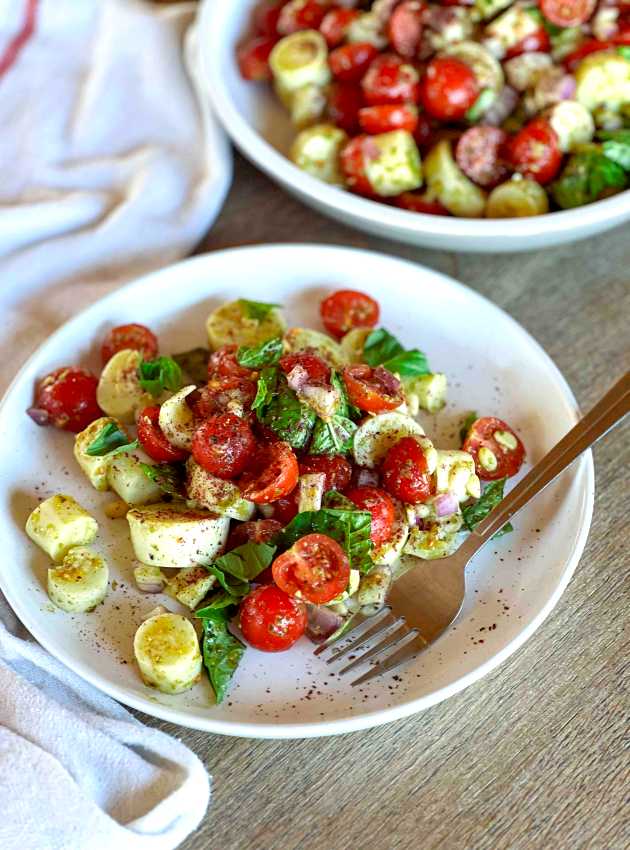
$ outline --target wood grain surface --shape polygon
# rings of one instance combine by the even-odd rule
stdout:
[[[182,846],[183,850],[399,850],[620,850],[629,846],[627,729],[628,721],[626,610],[628,598],[628,478],[630,471],[630,429],[626,424],[596,448],[596,499],[594,521],[583,560],[559,605],[533,638],[498,670],[451,699],[415,717],[371,731],[320,740],[277,742],[223,738],[180,728],[142,716],[143,721],[179,736],[202,758],[214,778],[213,800],[203,825]],[[300,241],[353,245],[405,257],[450,274],[497,302],[530,331],[558,364],[584,408],[588,408],[630,364],[630,230],[628,226],[578,244],[531,254],[492,256],[436,252],[380,240],[340,226],[294,201],[243,161],[237,160],[236,179],[223,213],[199,250],[208,251],[248,243]]]

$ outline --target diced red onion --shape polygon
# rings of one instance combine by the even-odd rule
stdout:
[[[321,643],[337,631],[343,623],[343,617],[326,607],[307,603],[307,621],[306,636],[314,643]]]
[[[458,510],[459,504],[458,500],[455,494],[449,492],[436,496],[433,500],[436,516],[439,518],[450,516]]]
[[[509,86],[504,86],[487,110],[483,117],[484,123],[493,126],[500,126],[503,122],[513,111],[518,103],[519,97],[516,91]]]
[[[373,486],[378,486],[379,482],[379,473],[375,470],[364,468],[359,468],[356,477],[356,487]]]
[[[49,415],[47,411],[43,409],[33,407],[26,410],[26,414],[38,425],[43,427],[50,424],[50,419]]]
[[[374,378],[380,382],[388,394],[394,395],[401,389],[401,382],[395,375],[383,366],[377,366],[374,370]]]

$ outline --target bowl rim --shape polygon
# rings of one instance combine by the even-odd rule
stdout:
[[[608,221],[619,224],[630,215],[630,188],[609,198],[569,210],[556,211],[539,216],[497,219],[473,219],[412,212],[364,198],[318,180],[300,169],[261,136],[242,116],[229,95],[223,71],[226,50],[233,57],[233,43],[223,39],[224,28],[221,24],[229,14],[231,5],[219,0],[203,0],[199,15],[201,66],[207,82],[207,89],[217,116],[240,151],[265,173],[301,195],[309,196],[321,206],[377,227],[384,224],[400,233],[499,240],[503,238],[520,240],[545,234],[565,234],[577,226],[582,231]]]

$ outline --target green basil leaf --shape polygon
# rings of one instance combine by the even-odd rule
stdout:
[[[349,418],[335,414],[329,421],[318,419],[313,430],[313,434],[308,454],[327,455],[347,454],[352,449],[354,434],[358,426]]]
[[[430,370],[426,356],[420,351],[416,349],[406,351],[398,340],[385,329],[380,328],[371,332],[364,344],[363,361],[373,367],[382,365],[390,371],[399,374],[403,377],[411,377],[429,374]]]
[[[386,361],[383,366],[393,373],[399,374],[402,378],[406,378],[422,376],[430,373],[428,362],[425,354],[417,349],[405,351]]]
[[[275,433],[282,440],[288,443],[293,449],[304,450],[308,444],[318,417],[314,410],[307,404],[300,401],[297,396],[288,386],[284,377],[276,373],[276,383],[274,389],[268,392],[265,388],[265,397],[256,409],[258,419]]]
[[[357,569],[364,573],[368,572],[374,567],[370,555],[372,549],[371,534],[371,514],[365,511],[324,508],[318,511],[301,512],[273,540],[280,548],[289,548],[303,536],[313,533],[325,534],[338,542],[342,547],[348,556],[351,568]]]
[[[176,464],[165,464],[153,465],[145,463],[140,463],[140,467],[143,473],[151,480],[156,483],[165,494],[176,497],[182,498],[186,498],[185,481],[185,472],[184,467]]]
[[[350,403],[347,391],[345,384],[337,372],[333,370],[330,377],[331,386],[339,391],[340,399],[340,403],[336,413],[341,416],[355,420],[361,418],[363,414],[359,409]]]
[[[261,302],[244,299],[238,299],[238,303],[248,319],[260,321],[264,321],[274,309],[278,308],[282,305],[271,303]]]
[[[245,651],[245,645],[228,631],[228,624],[227,609],[217,609],[213,615],[203,619],[203,629],[201,643],[202,648],[203,662],[215,694],[217,703],[221,703],[227,692],[231,681]]]
[[[614,162],[626,171],[630,171],[630,139],[626,142],[621,140],[615,140],[611,139],[603,142],[602,151],[607,158]],[[627,135],[630,137],[630,131]]]
[[[471,411],[466,417],[463,422],[462,426],[459,431],[460,441],[463,444],[467,437],[469,431],[472,425],[479,417],[476,411]]]
[[[208,571],[214,575],[225,592],[232,598],[232,602],[247,595],[250,589],[249,582],[237,579],[225,572],[214,564],[207,566]]]
[[[182,387],[182,369],[174,359],[170,357],[161,356],[151,361],[142,361],[138,366],[139,382],[142,388],[151,394],[154,398],[158,398],[165,390],[175,392]]]
[[[172,355],[172,359],[177,363],[185,374],[197,385],[205,385],[208,380],[208,365],[210,357],[210,350],[200,347],[178,354]]]
[[[218,557],[211,566],[219,569],[222,573],[227,574],[241,581],[251,581],[267,568],[272,562],[277,547],[268,544],[248,542]]]
[[[268,367],[263,369],[258,379],[257,392],[251,408],[257,412],[259,420],[263,417],[277,391],[279,371],[276,367]]]
[[[216,593],[207,600],[206,604],[201,608],[197,609],[194,613],[195,618],[203,619],[217,616],[217,611],[221,611],[227,608],[233,608],[235,614],[237,610],[235,602],[235,598],[231,593],[221,590]]]
[[[356,511],[357,507],[353,502],[337,490],[330,490],[324,494],[322,502],[323,507],[328,508],[333,508],[351,511]]]
[[[137,440],[130,442],[127,435],[114,423],[108,423],[102,429],[92,443],[87,447],[86,452],[89,456],[97,457],[99,456],[112,455],[123,452],[135,450],[139,444]]]
[[[597,149],[593,149],[572,155],[560,177],[551,186],[552,195],[560,207],[564,209],[572,208],[587,204],[622,190],[626,185],[626,176],[622,167]]]
[[[466,111],[465,116],[466,120],[472,123],[479,121],[484,115],[496,99],[496,95],[493,89],[487,88],[483,88],[479,95],[471,107]]]
[[[258,369],[275,365],[277,364],[281,357],[283,352],[283,343],[281,337],[276,337],[262,343],[258,346],[250,347],[243,346],[238,349],[236,356],[237,361],[241,366],[252,369]]]
[[[617,53],[626,59],[630,61],[630,45],[618,45],[617,48]]]
[[[479,499],[475,503],[462,507],[462,514],[465,526],[471,531],[483,520],[487,517],[494,508],[502,501],[504,494],[504,489],[507,478],[503,478],[492,482],[487,486]],[[509,522],[493,536],[498,537],[514,529]]]

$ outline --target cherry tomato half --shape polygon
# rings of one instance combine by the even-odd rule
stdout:
[[[473,105],[480,93],[479,85],[472,69],[465,63],[453,57],[437,57],[428,64],[420,84],[420,99],[427,114],[437,119],[445,121],[455,121],[463,119],[468,109]]]
[[[562,27],[572,27],[577,26],[587,21],[592,15],[597,4],[597,0],[540,0],[540,8],[544,16],[555,25]]]
[[[455,152],[457,163],[463,172],[472,180],[479,185],[485,187],[494,187],[507,176],[508,170],[502,160],[502,152],[508,139],[507,135],[502,129],[492,126],[477,125],[469,128],[458,140]]]
[[[322,473],[326,476],[325,485],[325,491],[335,490],[340,491],[344,491],[350,482],[352,474],[352,467],[348,460],[344,457],[340,455],[328,456],[330,455],[309,455],[299,460],[299,471],[300,475],[318,473]]]
[[[286,0],[261,0],[255,7],[253,11],[253,21],[255,30],[258,35],[269,36],[277,36],[277,28],[278,22],[282,8],[286,4]]]
[[[529,122],[511,139],[506,147],[507,155],[511,165],[517,171],[543,185],[549,183],[557,175],[562,163],[562,153],[559,146],[558,136],[546,119],[539,117]]]
[[[98,380],[88,371],[72,367],[64,367],[54,371],[43,378],[37,386],[35,394],[35,405],[26,412],[39,425],[51,425],[57,428],[77,433],[85,429],[91,422],[103,416],[96,399]]]
[[[380,489],[368,486],[354,488],[346,492],[345,496],[362,510],[370,512],[372,517],[371,528],[371,539],[374,545],[378,546],[390,538],[392,534],[395,514],[394,504],[389,496]]]
[[[418,122],[418,111],[416,106],[412,104],[384,104],[384,105],[365,107],[359,110],[358,117],[361,129],[366,133],[374,135],[396,130],[405,130],[411,133],[415,132]]]
[[[194,411],[201,420],[226,411],[229,406],[241,406],[246,412],[250,408],[256,394],[256,383],[250,379],[235,377],[212,377],[206,386],[200,390],[199,396],[194,405]]]
[[[342,43],[351,24],[358,18],[360,14],[357,10],[348,8],[335,8],[326,13],[319,28],[327,43],[330,49],[334,48]]]
[[[236,53],[239,70],[243,78],[250,81],[259,81],[270,80],[272,76],[269,61],[270,54],[277,41],[277,37],[257,36],[247,40],[238,46]]]
[[[274,519],[260,519],[258,520],[243,522],[236,525],[231,529],[226,546],[226,551],[229,551],[248,542],[259,543],[269,543],[283,527],[282,523]]]
[[[378,149],[369,135],[360,135],[350,140],[341,151],[340,162],[345,178],[347,187],[351,190],[367,197],[375,197],[375,193],[367,176],[365,166],[367,157],[372,153],[376,156],[380,155]],[[375,149],[371,153],[371,148]]]
[[[213,475],[222,479],[234,479],[243,472],[254,454],[256,446],[255,438],[249,425],[243,418],[231,413],[223,413],[211,417],[202,423],[194,434],[192,444],[192,453],[196,462]]]
[[[494,480],[515,475],[521,467],[525,457],[525,448],[513,429],[504,421],[494,417],[484,417],[475,421],[471,426],[462,448],[474,457],[477,474],[482,480]]]
[[[335,292],[322,301],[320,307],[320,313],[324,326],[330,334],[339,339],[350,330],[360,327],[373,327],[379,322],[380,310],[378,303],[367,294],[352,290],[340,290]]]
[[[343,371],[343,378],[351,403],[367,412],[376,413],[393,410],[401,405],[404,399],[401,383],[393,374],[380,365],[374,369],[364,364],[359,364],[354,366],[346,367]]]
[[[110,330],[103,341],[101,349],[101,358],[104,366],[118,351],[129,349],[141,352],[144,360],[153,360],[158,354],[158,343],[157,339],[150,329],[140,324],[132,323],[115,327]]]
[[[288,375],[296,366],[300,366],[307,374],[310,383],[317,384],[326,384],[330,381],[331,373],[331,369],[318,355],[307,352],[298,352],[294,354],[289,354],[282,357],[279,362],[280,367],[284,373]]]
[[[291,596],[296,596],[314,604],[326,604],[342,593],[347,587],[350,575],[350,567],[348,557],[340,545],[331,538],[323,534],[310,534],[301,538],[287,551],[274,560],[272,567],[274,580],[279,587]]]
[[[248,469],[239,482],[244,498],[259,504],[269,504],[291,493],[297,485],[299,474],[297,459],[289,444],[281,441],[260,446]]]
[[[396,197],[395,202],[398,207],[414,212],[437,215],[450,215],[449,211],[438,201],[427,197],[424,193],[406,192]]]
[[[417,70],[394,53],[385,53],[378,56],[370,65],[361,82],[365,101],[367,105],[377,105],[396,103],[418,103],[420,88],[419,76]]]
[[[548,53],[551,49],[551,41],[546,29],[542,26],[535,31],[526,36],[506,51],[506,60],[529,52],[541,52]]]
[[[217,377],[252,379],[253,375],[252,370],[242,366],[238,362],[236,358],[236,353],[239,347],[235,345],[225,345],[212,353],[209,359],[208,366],[208,378],[211,379]]]
[[[250,592],[241,603],[239,617],[241,630],[246,641],[252,646],[262,651],[273,652],[288,650],[304,633],[307,625],[306,607],[303,603],[291,597],[274,585],[263,585]]]
[[[276,30],[283,35],[288,35],[301,30],[310,29],[318,29],[331,5],[331,0],[290,0],[281,10]]]
[[[138,439],[144,450],[152,459],[160,463],[174,463],[186,460],[188,452],[173,446],[166,438],[159,426],[159,417],[160,407],[156,405],[143,409],[138,419],[137,424]]]
[[[432,493],[433,487],[425,455],[419,443],[412,437],[404,437],[389,450],[381,466],[381,477],[383,485],[390,494],[404,502],[414,504],[426,501]]]
[[[274,501],[271,506],[273,510],[273,519],[277,521],[284,527],[298,514],[298,501],[299,495],[297,486],[291,493]]]
[[[358,42],[344,45],[336,48],[329,53],[328,60],[331,72],[338,81],[357,83],[361,81],[371,64],[379,54],[378,49],[370,43]]]
[[[394,50],[400,55],[409,59],[413,58],[417,55],[423,30],[423,14],[427,5],[421,0],[405,0],[393,10],[387,26],[388,38]]]
[[[344,82],[333,82],[330,86],[328,91],[327,110],[328,116],[333,123],[351,135],[359,131],[359,121],[358,117],[359,111],[363,105],[363,96],[360,88],[357,84]]]

